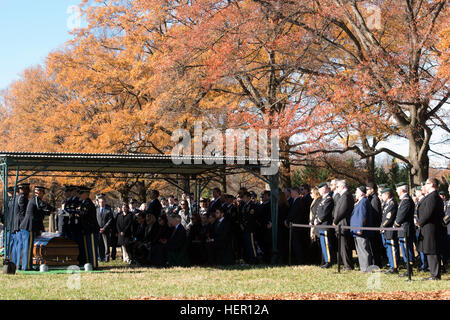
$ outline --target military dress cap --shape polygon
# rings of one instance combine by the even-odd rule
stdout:
[[[30,187],[30,183],[19,183],[21,184],[17,184],[17,188],[23,188]]]
[[[406,182],[401,182],[397,184],[396,183],[396,188],[398,188],[404,186],[408,186],[408,183]]]
[[[382,194],[388,192],[392,192],[392,189],[388,187],[389,188],[384,188],[381,192]]]
[[[318,187],[319,189],[323,187],[329,185],[325,182],[323,182],[319,184]]]
[[[382,191],[385,187],[386,189],[387,184],[379,184],[378,186]]]
[[[132,199],[128,202],[131,204],[132,204],[139,202],[135,199]]]
[[[93,189],[92,188],[83,186],[84,187],[78,187],[78,192],[81,193],[89,192]]]
[[[49,188],[47,188],[43,186],[36,186],[33,188],[37,191],[38,190],[44,191],[48,189]]]
[[[97,194],[96,197],[96,199],[104,199],[105,198],[105,194]]]
[[[254,198],[257,198],[257,196],[256,192],[252,191],[250,191],[250,196]]]
[[[440,195],[444,195],[445,196],[446,195],[444,191],[440,191],[439,194]]]
[[[6,191],[10,192],[14,192],[14,187],[8,187],[8,190]]]

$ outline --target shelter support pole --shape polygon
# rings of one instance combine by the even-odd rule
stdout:
[[[272,252],[271,263],[275,265],[278,261],[279,256],[278,247],[278,217],[279,211],[278,213],[279,183],[279,173],[277,172],[276,174],[269,176],[271,196],[271,210],[272,232]]]

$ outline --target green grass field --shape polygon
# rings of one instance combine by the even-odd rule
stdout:
[[[238,266],[227,268],[204,268],[196,267],[163,269],[128,267],[120,261],[100,264],[102,273],[56,274],[47,273],[0,275],[0,300],[31,299],[71,300],[98,299],[140,299],[145,297],[152,299],[196,299],[202,297],[208,299],[220,298],[222,296],[230,296],[237,299],[250,295],[278,298],[285,296],[295,299],[296,295],[316,293],[344,293],[353,292],[358,293],[406,291],[411,292],[434,292],[444,290],[446,300],[450,289],[450,274],[444,274],[441,281],[422,281],[428,274],[415,272],[411,282],[397,276],[380,273],[364,274],[354,271],[343,271],[338,275],[336,266],[325,270],[315,266],[298,266],[294,267],[284,266]]]

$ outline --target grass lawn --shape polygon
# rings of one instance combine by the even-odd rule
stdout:
[[[100,264],[103,273],[55,274],[46,273],[6,275],[0,275],[0,300],[29,299],[50,299],[54,300],[71,299],[140,299],[146,297],[152,299],[177,299],[216,298],[222,296],[230,296],[234,299],[245,298],[246,295],[278,298],[296,299],[295,297],[302,294],[323,293],[344,293],[353,292],[360,293],[406,291],[411,292],[445,292],[444,299],[449,299],[450,281],[450,273],[444,274],[441,281],[421,281],[429,273],[419,273],[415,272],[411,282],[397,276],[380,273],[364,274],[354,271],[343,271],[337,275],[337,266],[325,270],[315,266],[236,266],[228,268],[215,268],[199,267],[163,269],[128,267],[118,260]]]

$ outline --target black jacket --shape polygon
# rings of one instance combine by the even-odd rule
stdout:
[[[149,214],[153,214],[157,219],[161,214],[162,206],[159,200],[160,199],[155,199],[153,200],[147,204],[145,211],[145,213]]]
[[[99,227],[96,215],[96,208],[94,204],[90,198],[87,199],[80,202],[80,211],[79,213],[80,217],[80,221],[81,233],[86,234],[99,233]]]
[[[118,243],[116,243],[120,246],[128,244],[132,239],[133,235],[133,225],[134,219],[133,214],[129,212],[124,216],[122,213],[117,216],[116,227],[116,229],[118,233]],[[124,235],[119,234],[123,231]]]
[[[336,225],[345,226],[349,226],[351,217],[354,207],[354,199],[351,193],[347,190],[340,196],[335,205],[335,208],[333,212],[334,216],[333,217],[333,223]],[[342,233],[347,233],[350,231],[344,229]]]
[[[27,208],[29,202],[28,197],[28,195],[24,195],[23,193],[19,193],[19,195],[17,195],[14,207],[13,230],[12,228],[12,232],[19,231],[21,224],[25,217]]]
[[[443,201],[436,190],[425,196],[418,206],[417,211],[418,222],[420,226],[419,238],[418,239],[418,250],[421,251],[425,254],[440,254],[441,250],[442,215],[443,209]]]
[[[293,200],[292,205],[290,206],[287,218],[288,223],[299,224],[308,224],[309,222],[309,209],[306,205],[306,203],[303,198],[299,197],[297,197],[297,198]]]
[[[43,222],[45,215],[49,215],[53,208],[41,199],[34,195],[30,200],[27,205],[25,217],[20,225],[20,229],[26,230],[35,234],[39,234],[45,230]]]
[[[368,196],[368,198],[371,204],[373,210],[372,211],[372,218],[371,222],[372,224],[371,226],[379,227],[381,225],[382,217],[382,207],[381,202],[377,195],[373,193],[373,195]]]
[[[394,227],[400,227],[406,230],[406,234],[403,230],[398,232],[398,237],[405,237],[409,235],[415,234],[414,215],[415,210],[415,206],[414,202],[409,195],[405,195],[401,200],[398,207],[396,218],[394,223]]]
[[[332,215],[334,207],[334,203],[333,199],[329,193],[322,198],[320,198],[320,201],[317,207],[317,212],[316,219],[319,225],[331,225],[333,221],[333,217]],[[324,231],[329,231],[329,229],[320,229]]]
[[[180,223],[177,228],[172,230],[172,235],[168,238],[167,243],[167,249],[170,251],[178,251],[182,250],[185,246],[187,242],[187,234],[185,229],[182,225],[181,223]]]

